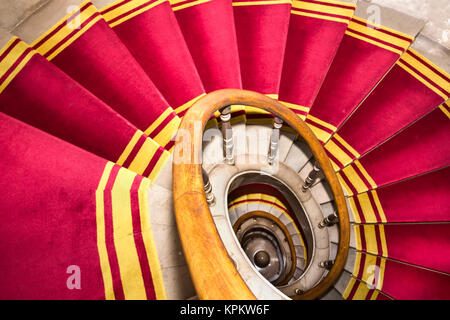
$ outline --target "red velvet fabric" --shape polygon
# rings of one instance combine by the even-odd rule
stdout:
[[[103,19],[101,19],[79,37],[52,60],[53,63],[132,123],[139,129],[146,131],[163,112],[167,110],[170,106],[128,50]],[[154,132],[150,134],[152,138],[159,132]]]
[[[35,54],[31,59],[0,95],[0,111],[5,113],[100,156],[114,162],[117,160],[135,133],[137,129],[117,113],[40,55]]]
[[[279,92],[279,100],[310,108],[313,104],[344,35],[347,25],[343,23],[296,15],[291,15],[281,80]],[[295,112],[305,114],[305,112],[294,110]]]
[[[365,287],[369,286],[364,282],[359,279],[354,279],[354,284],[351,291],[350,292],[346,298],[348,300],[392,300],[391,298],[378,291],[374,289],[367,288],[367,291],[365,297],[355,295],[360,286]]]
[[[0,160],[0,170],[2,174],[0,181],[0,253],[2,257],[0,261],[0,299],[103,299],[105,296],[97,246],[95,191],[107,161],[0,113],[0,146],[3,151]],[[72,265],[79,266],[81,275],[81,290],[69,290],[66,283],[69,276],[66,269]]]
[[[243,89],[255,91],[264,94],[277,94],[280,82],[284,54],[289,23],[290,12],[291,4],[285,3],[281,4],[257,5],[234,6],[234,17],[239,53]],[[237,4],[243,1],[232,0]]]
[[[199,4],[175,11],[176,17],[181,29],[205,88],[206,92],[227,88],[242,88],[240,71],[239,58],[234,21],[232,4],[232,0],[212,0],[205,3]],[[187,1],[183,3],[189,3],[194,1]]]
[[[186,103],[199,96],[205,92],[201,79],[185,41],[169,2],[164,2],[112,28],[130,51],[143,69],[150,77],[169,103],[174,109]]]
[[[378,189],[377,193],[386,218],[387,222],[441,222],[450,221],[450,207],[448,204],[448,189],[450,178],[450,167],[445,168],[434,172]]]
[[[343,122],[362,101],[389,70],[399,57],[397,54],[351,36],[345,35],[314,103],[310,111],[311,115],[338,128]]]
[[[415,224],[385,225],[384,227],[386,238],[388,254],[390,258],[450,274],[450,224],[446,223],[444,224]]]
[[[0,253],[3,258],[0,262],[0,299],[122,299],[132,297],[155,299],[156,295],[150,265],[159,265],[147,251],[143,241],[144,233],[147,240],[152,241],[148,232],[149,224],[141,222],[141,216],[149,211],[141,212],[141,196],[147,192],[139,187],[149,185],[149,181],[105,160],[5,115],[0,112],[0,148],[7,151],[0,159],[0,168],[3,175],[0,185],[2,192],[0,196]],[[129,208],[117,206],[118,201],[129,201]],[[120,228],[129,228],[133,231],[124,235]],[[126,222],[118,227],[113,221]],[[128,276],[133,271],[133,278]]]
[[[390,260],[387,259],[382,291],[395,299],[410,300],[450,300],[450,291],[447,289],[450,288],[450,277],[447,275],[411,266]]]
[[[443,98],[434,92],[397,64],[368,97],[350,118],[349,118],[337,133],[360,154],[364,154],[406,127],[444,102]]]
[[[388,141],[360,159],[361,163],[378,186],[381,186],[438,169],[450,165],[450,142],[449,117],[438,108]]]

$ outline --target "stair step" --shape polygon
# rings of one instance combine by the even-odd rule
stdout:
[[[439,83],[442,88],[450,88],[450,81],[441,77],[446,71],[436,67],[431,67],[424,57],[414,51],[408,50],[396,64],[383,80],[364,101],[338,131],[338,135],[326,144],[325,148],[333,154],[336,163],[342,168],[356,159],[359,155],[363,155],[404,129],[446,101],[450,95],[450,89],[440,91],[430,84],[424,84],[423,79],[410,69],[406,67],[404,63],[414,65],[415,70],[419,68],[431,83]],[[430,46],[429,50],[439,51],[442,47],[437,42],[434,46]],[[409,96],[410,102],[405,104],[405,96]],[[380,122],[384,125],[379,126]]]
[[[315,185],[310,189],[312,194],[316,200],[319,204],[326,203],[333,201],[334,197],[330,187],[328,183],[325,179],[319,183]]]
[[[173,177],[172,173],[173,159],[174,155],[172,153],[167,159],[165,163],[159,168],[156,178],[154,180],[154,184],[155,184],[164,188],[168,190],[173,190]]]
[[[225,88],[242,88],[258,91],[285,104],[306,121],[327,152],[345,192],[350,221],[350,248],[344,269],[334,287],[321,299],[449,299],[450,275],[448,187],[450,90],[448,50],[430,40],[430,24],[418,35],[425,22],[377,4],[381,25],[373,28],[370,3],[352,0],[258,2],[219,0],[193,1],[49,0],[12,3],[8,0],[0,22],[23,41],[0,29],[0,145],[5,152],[0,159],[3,189],[0,211],[9,214],[0,224],[4,254],[24,262],[11,269],[6,263],[2,269],[6,283],[0,298],[65,298],[100,298],[98,292],[106,292],[106,298],[150,298],[193,299],[196,295],[179,238],[173,206],[172,163],[177,154],[171,155],[174,134],[190,106],[207,92]],[[305,267],[305,247],[292,221],[278,205],[284,205],[270,194],[253,194],[223,216],[211,209],[223,242],[243,279],[259,299],[286,299],[235,255],[239,250],[232,231],[224,235],[224,230],[248,212],[262,210],[282,220],[293,239],[298,261],[294,277],[300,277]],[[244,154],[260,155],[259,160],[267,161],[273,117],[249,107],[232,119],[236,166],[228,166],[229,173],[236,173]],[[106,284],[93,293],[89,290],[60,291],[47,276],[59,271],[37,263],[36,254],[53,259],[55,238],[61,247],[57,261],[69,254],[97,268],[100,255],[101,268],[90,273],[92,283]],[[300,280],[302,286],[312,287],[328,273],[317,262],[336,259],[339,242],[339,225],[318,230],[310,273]],[[310,149],[298,135],[281,130],[278,148],[279,159],[305,179],[315,164]],[[319,221],[335,211],[334,197],[322,172],[309,191],[322,210],[310,210],[313,229]],[[216,138],[203,141],[203,166],[208,172],[223,160],[223,138],[216,119],[207,124]],[[24,267],[35,270],[41,287],[37,290],[21,272]],[[218,175],[211,182],[223,186],[224,180]],[[44,211],[49,218],[44,225],[39,219]],[[34,213],[23,221],[22,212]],[[378,279],[376,291],[369,284]],[[126,272],[139,277],[123,277]],[[245,106],[232,106],[241,111]]]
[[[450,166],[445,168],[407,180],[403,181],[365,193],[349,198],[350,202],[348,206],[353,213],[356,222],[366,221],[366,223],[385,222],[393,223],[404,222],[433,222],[448,221],[450,214],[447,206],[447,197],[448,181],[450,181]],[[380,203],[380,208],[371,204],[370,206],[362,206],[361,204],[368,200],[371,201],[376,198]]]
[[[171,300],[184,300],[191,297],[195,295],[196,293],[195,289],[192,283],[191,276],[187,265],[178,266],[163,268],[162,271],[164,281],[164,285],[166,289],[167,293],[167,298]]]
[[[139,174],[154,178],[158,172],[158,167],[162,165],[169,156],[155,141],[149,138],[114,111],[51,63],[31,50],[25,64],[17,66],[13,65],[29,47],[19,40],[14,40],[10,47],[17,49],[11,51],[5,56],[3,61],[8,61],[15,70],[14,79],[6,79],[2,86],[6,86],[0,95],[0,102],[3,106],[2,111],[7,114],[82,148],[132,170]]]
[[[153,139],[169,151],[173,143],[171,139],[176,132],[180,121],[173,110],[141,67],[107,23],[103,20],[95,7],[91,2],[80,4],[77,8],[73,7],[74,12],[73,16],[67,17],[67,12],[61,12],[61,6],[54,0],[37,13],[33,18],[22,23],[17,31],[18,36],[27,35],[40,28],[40,34],[29,41],[38,52],[79,83]],[[58,20],[59,31],[55,34],[51,28],[46,28],[47,22],[42,19],[49,15]],[[89,24],[82,28],[75,29],[73,24],[77,22],[75,18],[79,11],[82,15],[79,22],[83,24],[86,20],[93,19]],[[63,32],[70,38],[64,41],[61,49],[60,37]]]
[[[355,272],[356,261],[357,257],[357,251],[353,248],[349,248],[348,256],[344,269],[349,272],[351,273]],[[335,247],[338,245],[334,244],[333,247]]]
[[[205,170],[209,172],[214,165],[219,163],[223,163],[223,157],[224,159],[223,150],[223,137],[220,129],[216,126],[209,128],[205,131],[203,135],[202,156],[202,164]]]
[[[259,202],[249,202],[247,205],[248,212],[257,211],[259,210]],[[270,209],[269,207],[268,209]]]
[[[238,45],[243,89],[255,91],[265,94],[277,95],[281,73],[286,40],[289,24],[289,20],[291,4],[286,2],[274,3],[233,1],[234,20]],[[270,23],[261,23],[261,21],[270,21]]]
[[[272,205],[270,204],[268,204],[264,202],[259,202],[258,209],[258,211],[269,212],[271,211]]]
[[[313,4],[309,1],[295,1],[291,13],[289,29],[288,34],[279,94],[280,101],[289,103],[290,109],[304,118],[312,106],[335,55],[347,28],[348,19],[331,19],[329,14],[337,14],[350,19],[355,9],[353,1],[346,1],[348,5],[341,2],[330,1]],[[312,10],[315,14],[307,14]],[[320,36],[316,35],[320,29]]]
[[[328,232],[329,236],[330,242],[334,243],[338,243],[339,241],[339,230],[338,225],[335,225],[331,227],[327,227]]]
[[[241,88],[239,57],[235,32],[233,14],[233,9],[229,0],[216,0],[205,2],[191,2],[183,5],[182,1],[176,0],[171,2],[175,15],[203,83],[206,92],[227,88]]]
[[[167,189],[155,183],[154,182],[148,191],[148,199],[151,210],[150,211],[150,218],[153,224],[163,225],[168,226],[175,226],[176,222],[174,212],[173,194],[171,189]]]
[[[187,265],[183,252],[177,229],[176,225],[160,225],[152,222],[152,231],[158,254],[158,258],[162,269],[179,266]],[[165,214],[173,214],[173,212],[166,211]],[[150,210],[152,210],[152,206],[150,204]]]
[[[304,261],[305,255],[305,249],[303,245],[295,245],[295,249],[296,255],[298,259],[302,258]]]
[[[335,289],[333,288],[322,297],[321,300],[343,300],[343,298],[341,294]]]
[[[450,145],[442,144],[441,141],[449,141],[450,137],[450,132],[447,128],[449,123],[449,118],[446,110],[438,108],[433,111],[388,141],[345,168],[339,173],[346,183],[344,187],[350,195],[363,192],[409,178],[410,178],[448,166],[448,155],[450,152]],[[426,157],[417,157],[418,154],[427,155]],[[434,131],[429,129],[434,127]]]
[[[228,211],[231,225],[234,226],[234,225],[238,219],[238,217],[234,209],[232,209]]]
[[[282,130],[280,132],[280,137],[278,149],[278,158],[280,162],[285,162],[288,155],[292,146],[298,135],[293,133],[287,132],[286,132]]]
[[[259,155],[254,161],[266,161],[268,154],[269,147],[270,143],[270,139],[272,131],[273,130],[271,125],[246,125],[247,146],[247,150],[248,154],[253,155]]]
[[[349,283],[352,278],[350,273],[344,270],[341,274],[334,286],[334,287],[342,296],[344,293]]]
[[[272,206],[269,213],[275,217],[279,219],[282,216],[286,214],[277,207],[276,206]]]
[[[246,124],[243,122],[238,122],[240,123],[233,124],[232,128],[234,145],[234,152],[235,156],[242,155],[246,154],[248,149],[248,143],[249,143],[246,138],[246,130],[247,132]],[[235,160],[239,159],[237,156]]]
[[[235,207],[234,208],[237,218],[238,216],[239,218],[249,212],[247,206],[247,204],[241,204]]]
[[[292,145],[287,155],[286,160],[283,162],[292,169],[298,173],[308,162],[312,156],[312,154],[308,146],[304,141],[300,140],[296,140]]]
[[[0,293],[1,299],[92,299],[111,298],[146,299],[165,298],[164,290],[156,287],[163,280],[158,272],[159,260],[154,251],[147,246],[152,245],[151,226],[146,205],[146,191],[151,181],[95,155],[8,116],[0,112],[0,145],[2,150],[9,150],[0,156],[0,167],[3,177],[0,181],[0,188],[5,191],[0,196],[1,220],[0,227],[2,238],[1,254],[18,261],[12,269],[10,262],[3,261],[1,270],[4,276]],[[61,283],[50,280],[56,275],[67,271],[68,286],[61,289]],[[72,285],[77,288],[76,275],[81,273],[83,290],[67,290]],[[33,277],[24,277],[27,271],[33,270]],[[59,263],[41,263],[44,255],[47,261],[54,261]],[[122,276],[132,273],[133,278]],[[38,288],[32,284],[40,282]]]
[[[356,226],[357,238],[365,242],[364,248],[358,241],[355,249],[379,256],[388,257],[392,259],[445,273],[450,273],[450,255],[443,254],[449,252],[450,242],[448,235],[450,231],[450,224],[445,223],[443,224],[380,224],[364,226],[364,229],[360,226]],[[404,250],[405,247],[410,247],[415,249],[408,250]],[[427,255],[422,255],[425,250]],[[429,249],[431,244],[433,249]]]
[[[383,78],[397,61],[400,56],[410,45],[414,38],[424,25],[423,21],[395,11],[379,6],[380,16],[384,17],[376,32],[368,22],[371,18],[368,8],[369,4],[359,1],[354,17],[350,22],[348,27],[319,92],[310,110],[306,121],[311,125],[316,134],[322,142],[326,142],[336,130]],[[348,81],[348,73],[353,74],[352,81]],[[372,59],[373,55],[377,55],[377,59]],[[384,36],[390,31],[389,37]],[[336,101],[337,96],[342,97]],[[386,24],[391,28],[385,28]],[[367,43],[373,44],[368,47]]]
[[[145,8],[142,13],[141,2],[125,3],[121,6],[113,5],[118,0],[96,1],[94,3],[112,28],[175,111],[181,117],[186,113],[192,101],[205,93],[201,79],[178,24],[174,13],[169,2],[153,3]],[[134,14],[137,8],[141,10],[139,15]]]
[[[304,271],[300,268],[296,268],[294,272],[294,278],[299,278],[303,272]]]
[[[391,297],[395,299],[405,300],[436,299],[439,297],[449,297],[449,293],[446,289],[450,283],[450,278],[445,274],[436,272],[388,259],[382,258],[378,258],[363,254],[362,258],[369,262],[372,272],[361,274],[361,272],[357,273],[358,281],[350,278],[350,274],[346,271],[342,272],[341,279],[337,282],[336,287],[344,292],[344,298],[349,299],[385,299]],[[382,282],[376,280],[376,274],[383,277]],[[408,290],[404,289],[407,283],[409,283]],[[366,282],[370,282],[372,286],[369,288]],[[378,290],[374,293],[375,283]],[[392,275],[402,275],[392,277]],[[378,273],[374,272],[378,269]],[[381,288],[381,292],[377,291]]]

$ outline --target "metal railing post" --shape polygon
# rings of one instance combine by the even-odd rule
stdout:
[[[313,169],[305,180],[305,182],[302,187],[302,191],[305,192],[313,185],[315,181],[318,177],[320,170],[321,170],[319,166],[317,161],[315,161],[314,164]]]
[[[336,212],[333,213],[329,215],[320,222],[318,226],[321,229],[326,227],[330,227],[335,225],[338,224],[339,220],[339,218]]]
[[[204,169],[203,167],[202,169],[202,175],[204,187],[205,196],[208,206],[214,206],[216,201],[215,198],[215,197],[212,191],[212,186],[209,180],[209,179],[208,175]]]
[[[222,123],[221,130],[223,137],[223,150],[225,162],[226,163],[231,165],[234,164],[234,147],[232,127],[230,122],[231,118],[231,107],[227,106],[221,110],[220,118]]]
[[[268,161],[269,165],[273,164],[277,156],[279,143],[280,135],[280,130],[283,124],[283,120],[275,116],[273,124],[273,128],[270,141],[268,156]]]

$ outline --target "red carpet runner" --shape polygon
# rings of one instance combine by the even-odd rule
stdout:
[[[282,74],[279,92],[279,100],[304,119],[312,106],[340,44],[356,6],[350,3],[338,1],[316,1],[306,0],[304,1],[293,1]]]
[[[344,299],[367,300],[384,300],[392,298],[402,300],[410,300],[408,299],[423,300],[450,299],[450,295],[447,289],[450,284],[450,276],[425,269],[415,267],[399,262],[363,253],[357,253],[357,261],[353,275],[356,279],[352,277],[343,295]],[[368,283],[373,284],[368,287]],[[358,279],[363,279],[363,281],[357,280]],[[382,288],[381,292],[378,290]]]
[[[286,40],[289,23],[291,1],[247,1],[233,0],[233,6],[241,72],[243,89],[255,91],[265,94],[277,100]],[[245,107],[247,124],[255,124],[272,123],[272,116],[260,109],[249,107]]]
[[[105,7],[96,9],[90,1],[84,1],[75,12],[69,13],[29,46],[14,36],[0,50],[0,144],[5,151],[0,160],[2,172],[0,204],[1,260],[0,299],[165,299],[166,295],[149,219],[147,189],[168,160],[180,119],[195,100],[210,91],[226,88],[245,88],[278,98],[308,123],[327,151],[347,196],[352,222],[352,255],[340,281],[340,291],[345,299],[450,299],[450,254],[448,190],[450,155],[449,117],[450,75],[410,46],[422,26],[419,20],[382,8],[382,17],[390,16],[389,23],[374,25],[365,13],[368,4],[361,0],[356,8],[350,1],[320,0],[171,0],[110,0]],[[231,211],[264,204],[287,214],[292,211],[276,190],[250,189],[246,187],[229,196]],[[233,105],[233,113],[249,121],[270,119],[270,115]],[[69,290],[77,280],[69,273],[81,271],[82,290]],[[399,28],[391,26],[400,21]]]
[[[450,178],[450,166],[439,170],[407,180],[356,195],[349,198],[354,216],[355,222],[359,223],[404,222],[441,222],[450,221],[450,208],[447,204],[448,200],[448,182]]]
[[[197,1],[187,0],[174,0],[170,1],[181,29],[205,88],[207,92],[227,88],[242,88],[239,62],[239,57],[233,17],[233,9],[231,5],[231,0],[201,0]]]
[[[147,75],[117,36],[111,29],[91,2],[86,0],[79,6],[79,10],[72,14],[68,15],[34,42],[33,47],[41,54],[98,97],[166,149],[170,150],[174,143],[171,139],[179,126],[180,120]],[[72,25],[78,17],[80,25],[76,28]]]
[[[0,113],[0,144],[2,150],[7,150],[0,159],[1,176],[0,189],[6,191],[0,194],[0,248],[1,260],[0,299],[164,299],[166,296],[148,214],[147,191],[150,181],[116,165]],[[73,290],[75,285],[82,290]]]
[[[311,126],[318,139],[325,143],[349,115],[364,99],[395,63],[412,42],[414,37],[382,26],[376,27],[368,21],[354,16],[350,22],[331,66],[313,105],[305,121]]]
[[[337,167],[341,168],[363,155],[378,145],[439,106],[450,97],[450,76],[441,69],[412,49],[409,49],[400,60],[349,119],[327,143],[325,147],[334,163]]]
[[[179,116],[182,117],[197,98],[205,93],[200,77],[169,2],[165,0],[150,0],[128,1],[118,0],[101,9],[101,13],[106,20],[133,55],[143,69],[149,76]]]
[[[416,176],[442,168],[450,164],[450,131],[448,130],[450,114],[448,107],[444,104],[427,115],[388,141],[343,169],[338,174],[344,187],[349,195],[360,193],[402,180]]]
[[[0,99],[1,111],[60,138],[147,177],[153,180],[169,157],[169,153],[114,111],[19,39],[14,36],[0,51]]]

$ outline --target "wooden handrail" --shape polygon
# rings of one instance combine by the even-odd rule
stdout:
[[[324,295],[337,280],[343,269],[348,255],[350,236],[350,228],[346,203],[342,189],[334,170],[322,146],[308,126],[293,112],[278,102],[261,94],[251,91],[232,89],[225,89],[209,93],[194,104],[185,115],[181,123],[177,136],[174,150],[174,154],[181,157],[183,161],[173,161],[173,192],[176,220],[184,252],[195,288],[199,299],[219,299],[223,300],[238,299],[255,299],[255,297],[237,271],[220,238],[209,210],[203,190],[202,170],[195,153],[202,148],[202,135],[194,132],[198,129],[196,122],[200,121],[203,131],[210,117],[217,111],[227,106],[236,105],[242,105],[260,108],[271,113],[280,118],[300,135],[305,140],[319,164],[330,186],[334,196],[339,218],[339,244],[336,258],[334,264],[328,274],[320,283],[310,290],[292,298],[297,299],[316,299]],[[189,148],[185,148],[186,144],[180,132],[189,132],[191,140]]]

